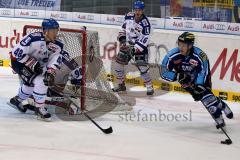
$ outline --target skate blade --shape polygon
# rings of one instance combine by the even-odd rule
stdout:
[[[16,110],[17,110],[22,113],[25,113],[27,111],[23,111],[19,109],[19,108],[14,105],[13,105],[9,102],[7,102],[8,105]]]
[[[51,118],[42,118],[41,116],[37,115],[37,120],[38,120],[46,122],[51,122]]]

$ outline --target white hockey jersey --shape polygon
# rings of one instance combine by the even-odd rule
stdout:
[[[69,53],[65,51],[62,51],[62,65],[64,65],[68,67],[69,70],[70,68],[70,74],[69,72],[68,80],[72,81],[73,80],[79,81],[79,83],[82,79],[82,67],[80,66],[79,65],[74,59],[71,59]]]
[[[123,23],[121,32],[125,33],[126,37],[126,41],[130,43],[130,44],[134,44],[134,47],[141,51],[146,50],[149,43],[150,33],[151,29],[151,25],[147,17],[143,14],[142,19],[138,22],[137,23],[134,19],[135,16],[134,13],[130,12],[125,17],[124,23]]]
[[[35,33],[31,33],[28,35],[24,36],[22,40],[15,46],[11,53],[13,58],[15,58],[18,62],[23,63],[24,63],[30,58],[35,58],[40,64],[43,67],[56,69],[60,67],[62,59],[62,57],[60,53],[63,48],[63,44],[59,41],[57,40],[54,42],[46,42],[44,36],[42,32],[33,32]]]

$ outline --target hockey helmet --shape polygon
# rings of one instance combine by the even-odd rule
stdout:
[[[42,26],[43,30],[54,29],[58,29],[59,28],[59,24],[55,19],[51,18],[49,19],[44,19],[42,23]]]
[[[145,6],[144,3],[144,2],[138,0],[134,2],[134,9],[142,9],[143,10]]]
[[[183,33],[178,37],[178,41],[179,41],[189,44],[194,44],[195,37],[194,34],[193,34],[189,32],[185,32]]]

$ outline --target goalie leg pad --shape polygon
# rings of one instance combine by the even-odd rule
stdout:
[[[212,94],[208,94],[204,96],[201,101],[202,103],[210,113],[215,119],[220,117],[222,113],[221,110],[222,105],[218,98]]]

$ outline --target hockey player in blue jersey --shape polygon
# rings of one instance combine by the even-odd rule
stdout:
[[[62,61],[61,52],[63,48],[63,45],[60,41],[56,40],[59,29],[59,25],[58,22],[51,18],[52,19],[44,19],[42,23],[42,27],[43,31],[31,33],[25,36],[14,48],[11,53],[11,64],[13,69],[19,76],[23,82],[19,88],[18,95],[10,99],[10,105],[15,108],[22,112],[26,112],[27,109],[23,106],[22,102],[28,98],[32,95],[34,98],[36,110],[35,111],[37,115],[41,118],[46,120],[50,120],[51,115],[45,107],[45,100],[48,87],[53,85],[55,74],[56,69],[58,69]]]
[[[148,47],[150,35],[151,28],[151,24],[149,22],[148,18],[143,14],[144,6],[144,2],[140,1],[136,1],[134,4],[134,13],[128,13],[125,17],[125,18],[124,22],[122,26],[122,30],[120,31],[118,36],[118,40],[120,43],[120,50],[117,55],[116,58],[116,63],[115,70],[117,77],[119,85],[112,90],[115,92],[121,92],[126,91],[125,81],[124,83],[125,78],[124,65],[128,65],[129,62],[134,56],[136,64],[140,72],[141,76],[144,80],[145,85],[147,89],[147,95],[153,95],[154,91],[152,84],[152,81],[150,75],[148,71],[149,70],[148,61]]]
[[[226,126],[224,120],[222,116],[222,112],[224,112],[227,118],[231,119],[233,118],[233,114],[231,110],[227,104],[213,94],[211,89],[212,89],[211,77],[209,61],[207,55],[199,48],[194,46],[195,37],[192,33],[184,32],[178,38],[178,46],[170,51],[164,58],[161,65],[161,77],[168,81],[178,81],[185,90],[190,93],[195,101],[201,101],[202,103],[216,121],[217,123],[217,128]]]

